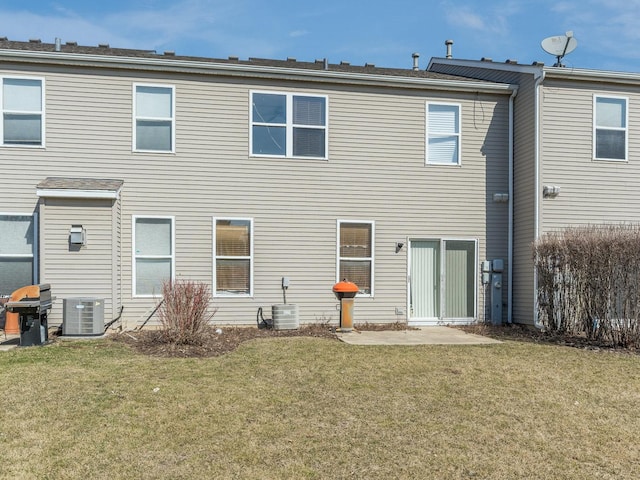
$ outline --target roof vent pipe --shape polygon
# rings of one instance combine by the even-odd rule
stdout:
[[[446,49],[446,58],[448,59],[452,59],[452,50],[453,40],[447,40],[445,41]]]
[[[60,52],[61,50],[61,39],[57,37],[55,39],[55,50],[56,52]]]
[[[324,70],[329,70],[329,66],[328,59],[325,57],[323,60],[323,66]]]
[[[419,58],[420,54],[418,53],[414,53],[412,54],[413,62],[413,70],[415,71],[419,70]]]

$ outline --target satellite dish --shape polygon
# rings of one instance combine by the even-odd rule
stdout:
[[[561,63],[562,58],[576,49],[577,45],[577,41],[573,35],[573,31],[568,31],[565,35],[555,36],[545,38],[541,43],[542,48],[548,53],[555,56],[557,59],[556,64],[552,65],[555,67],[564,67]]]

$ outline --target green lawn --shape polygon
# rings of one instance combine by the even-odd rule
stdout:
[[[222,357],[203,359],[148,358],[112,341],[64,342],[0,353],[0,385],[3,401],[0,417],[0,478],[69,479],[155,479],[159,478],[320,479],[358,478],[419,479],[475,478],[498,479],[638,479],[640,463],[640,356],[513,342],[487,346],[358,347],[324,339],[300,338],[273,338],[244,343],[236,352]]]

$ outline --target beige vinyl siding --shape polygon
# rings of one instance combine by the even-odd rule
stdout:
[[[556,185],[562,187],[558,197],[543,200],[542,232],[552,231],[571,225],[605,223],[640,222],[640,195],[636,179],[640,178],[640,108],[640,88],[634,88],[581,84],[558,81],[546,81],[545,88],[544,128],[545,132],[543,149],[544,167],[543,184]],[[628,144],[628,162],[593,160],[593,94],[605,96],[628,97],[629,124],[627,130]]]
[[[216,322],[254,324],[258,306],[268,312],[271,304],[282,302],[281,276],[291,278],[286,302],[299,304],[301,322],[338,321],[337,302],[331,290],[336,278],[336,219],[375,221],[375,297],[356,299],[355,321],[396,321],[395,308],[406,309],[407,285],[406,249],[395,254],[395,243],[411,237],[478,239],[480,260],[485,258],[488,246],[493,256],[506,259],[507,207],[489,199],[494,192],[507,192],[508,95],[432,93],[428,91],[318,85],[177,75],[122,75],[88,70],[81,73],[47,72],[47,151],[13,151],[12,162],[29,162],[36,178],[19,177],[25,200],[33,197],[34,185],[49,175],[124,179],[121,203],[121,287],[126,326],[141,324],[156,306],[152,298],[131,298],[131,216],[175,216],[175,277],[211,282],[213,262],[212,217],[254,219],[254,298],[216,298]],[[328,160],[249,157],[249,92],[253,89],[328,95]],[[132,153],[132,83],[153,83],[176,86],[176,153]],[[462,105],[462,166],[456,167],[425,165],[425,103],[431,100],[457,103]],[[69,295],[76,295],[63,271],[55,270],[65,258],[53,259],[47,251],[48,271]]]
[[[534,323],[534,276],[531,247],[535,239],[535,197],[541,194],[535,189],[536,165],[536,140],[535,136],[536,120],[536,105],[535,78],[533,73],[519,72],[517,67],[511,70],[498,64],[483,69],[480,63],[473,66],[452,65],[445,62],[433,64],[432,71],[491,81],[518,85],[518,92],[514,100],[514,184],[513,213],[514,217],[513,228],[513,266],[504,265],[508,268],[513,268],[513,321],[517,323]],[[535,69],[541,74],[543,68]],[[504,292],[505,298],[507,293],[505,288]],[[489,254],[488,258],[495,258]]]
[[[112,211],[112,200],[62,199],[46,198],[41,205],[41,242],[40,247],[43,259],[41,271],[41,283],[50,283],[52,295],[56,297],[49,319],[50,325],[58,325],[62,323],[63,299],[79,297],[94,297],[105,301],[104,315],[107,320],[113,317],[113,271],[114,261]],[[72,224],[80,224],[85,228],[87,239],[86,245],[76,251],[69,246],[69,231]]]
[[[395,306],[404,310],[406,299],[406,253],[395,254],[394,243],[409,236],[455,236],[480,239],[481,251],[486,245],[487,212],[502,220],[501,250],[504,258],[506,245],[506,212],[503,205],[486,204],[487,177],[498,191],[507,188],[506,173],[488,176],[485,159],[480,152],[493,116],[494,102],[478,103],[472,97],[463,104],[463,167],[453,168],[424,166],[424,108],[426,97],[409,97],[398,94],[379,96],[369,93],[311,91],[329,94],[329,161],[248,158],[247,153],[248,87],[234,105],[215,104],[220,120],[227,119],[225,135],[246,139],[233,148],[225,145],[198,148],[214,151],[211,159],[192,158],[195,172],[176,172],[165,185],[162,178],[153,178],[154,186],[164,190],[164,208],[143,193],[145,185],[126,181],[126,197],[141,196],[137,209],[130,208],[131,214],[174,214],[176,218],[176,275],[189,271],[190,276],[209,281],[212,267],[211,217],[249,217],[254,219],[254,298],[218,298],[214,301],[220,308],[216,319],[221,322],[253,322],[258,307],[282,302],[281,277],[288,276],[292,282],[287,294],[287,302],[300,304],[301,321],[338,320],[334,297],[331,291],[336,275],[336,219],[368,219],[376,222],[375,297],[359,299],[356,317],[367,321],[395,320]],[[486,146],[492,169],[505,168],[507,155],[501,136],[507,134],[504,126],[491,131],[497,144]],[[237,124],[224,108],[246,111]],[[506,104],[504,100],[497,114],[506,117]],[[215,142],[212,135],[198,140]],[[234,98],[233,92],[224,93],[225,99]],[[125,235],[125,250],[131,243]],[[178,186],[189,184],[187,192]],[[212,91],[208,101],[215,103]],[[484,107],[485,117],[478,116]]]
[[[513,322],[518,323],[532,324],[534,320],[534,303],[535,289],[534,272],[532,256],[532,245],[536,235],[535,231],[536,227],[535,206],[536,196],[541,195],[536,190],[536,141],[535,132],[536,128],[535,81],[532,75],[523,75],[520,81],[519,92],[515,99],[514,112],[514,206],[513,238],[514,242],[513,253]]]

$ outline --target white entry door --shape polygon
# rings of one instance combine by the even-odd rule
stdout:
[[[428,325],[444,323],[470,323],[476,319],[476,301],[477,281],[476,258],[477,244],[476,240],[454,240],[444,239],[432,240],[410,240],[409,279],[409,323],[416,325]]]

